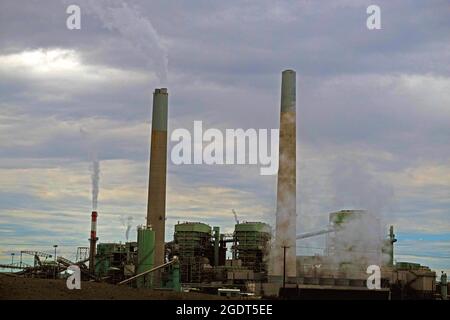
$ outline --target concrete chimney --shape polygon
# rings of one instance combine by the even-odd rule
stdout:
[[[279,166],[277,188],[276,229],[272,270],[272,275],[279,280],[285,272],[286,280],[296,277],[296,73],[292,70],[286,70],[282,72],[281,97],[280,132],[279,147]]]
[[[147,226],[152,228],[155,232],[155,246],[154,265],[158,266],[164,263],[165,249],[165,228],[166,206],[166,183],[167,161],[167,134],[168,112],[168,93],[166,88],[163,88],[154,90],[153,99],[152,128],[151,139],[150,166],[148,196]]]

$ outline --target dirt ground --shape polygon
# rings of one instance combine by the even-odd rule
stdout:
[[[147,289],[137,289],[124,286],[111,285],[106,283],[86,282],[82,282],[80,290],[69,290],[66,286],[65,280],[39,279],[16,277],[0,274],[0,300],[97,300],[192,300],[215,300],[220,298],[217,296],[191,292],[187,293],[181,293],[166,291],[158,291]]]

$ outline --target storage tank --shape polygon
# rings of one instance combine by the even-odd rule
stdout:
[[[155,232],[151,228],[142,226],[137,229],[138,241],[138,253],[137,270],[137,274],[144,272],[151,269],[155,266]],[[144,287],[148,288],[152,287],[153,282],[152,279],[153,275],[149,274],[141,277],[137,279],[137,285],[139,288]]]

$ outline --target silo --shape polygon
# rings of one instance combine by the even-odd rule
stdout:
[[[137,274],[147,271],[151,269],[155,266],[155,232],[151,228],[145,227],[139,227],[137,231],[138,239],[138,253],[137,270]],[[148,274],[137,279],[137,287],[145,287],[149,288],[152,287],[152,274]]]

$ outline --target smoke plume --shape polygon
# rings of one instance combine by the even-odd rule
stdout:
[[[334,192],[334,206],[338,209],[361,209],[366,212],[349,218],[342,225],[342,229],[333,236],[330,236],[327,247],[333,247],[335,250],[333,257],[336,263],[341,264],[365,265],[374,264],[381,265],[385,263],[387,257],[382,254],[382,250],[386,244],[385,237],[387,229],[383,221],[384,220],[383,213],[389,206],[393,197],[393,188],[384,181],[382,181],[370,172],[368,165],[354,158],[344,158],[338,160],[331,175]]]
[[[286,275],[292,277],[296,277],[296,179],[296,112],[281,112],[280,127],[279,154],[279,166],[277,188],[276,228],[275,233],[275,241],[273,242],[270,257],[271,273],[281,275],[283,270],[280,263],[284,258],[284,249],[286,252]]]
[[[99,189],[100,169],[100,164],[95,154],[94,157],[92,164],[92,172],[91,176],[92,186],[92,206],[93,210],[96,210],[97,208]]]
[[[167,51],[161,40],[159,35],[149,19],[141,15],[137,8],[130,6],[122,0],[77,0],[82,11],[94,15],[102,22],[103,27],[111,31],[116,31],[125,39],[130,42],[137,52],[148,60],[149,66],[155,68],[156,72],[161,84],[165,84],[167,80],[168,66],[168,56]]]
[[[92,197],[92,209],[95,210],[97,209],[99,191],[100,169],[100,162],[98,159],[97,152],[92,136],[87,131],[80,127],[80,133],[83,138],[85,142],[86,147],[88,151],[89,157],[92,162],[91,167],[91,181],[92,189],[91,187]]]
[[[389,206],[392,201],[393,195],[393,191],[392,187],[372,174],[368,165],[361,161],[352,157],[344,157],[335,161],[335,167],[331,174],[333,190],[334,190],[334,205],[341,208],[348,207],[363,208],[381,217],[381,213]]]
[[[134,220],[132,216],[126,216],[128,217],[122,216],[120,216],[120,218],[122,225],[126,227],[125,236],[125,237],[128,242],[129,236],[129,234],[132,226],[133,220]]]

